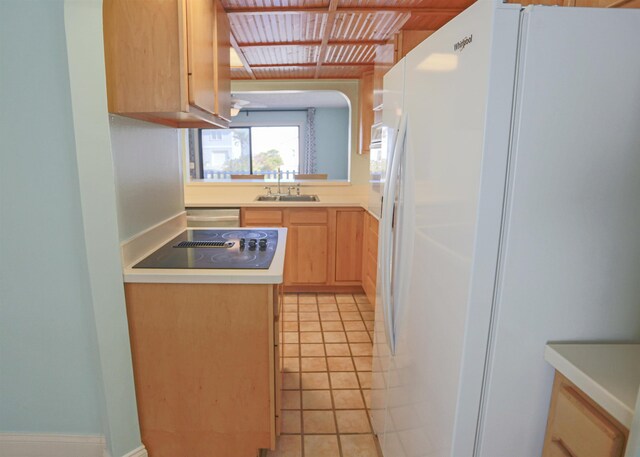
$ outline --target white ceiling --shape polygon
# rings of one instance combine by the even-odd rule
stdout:
[[[234,91],[232,94],[232,104],[235,99],[248,101],[252,104],[242,106],[245,109],[305,109],[310,107],[323,108],[346,108],[349,106],[346,96],[340,92],[336,91],[326,91],[317,90],[313,91],[294,91],[242,92]]]

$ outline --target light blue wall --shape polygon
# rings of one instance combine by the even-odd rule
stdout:
[[[316,142],[318,154],[318,172],[324,173],[328,173],[330,179],[348,179],[349,157],[348,147],[349,143],[349,108],[323,108],[316,110]]]
[[[139,452],[141,442],[138,421],[123,283],[117,215],[116,182],[111,144],[106,92],[106,82],[103,52],[104,47],[102,29],[102,0],[65,0],[65,25],[77,162],[87,262],[98,345],[101,377],[103,428],[109,453],[113,457],[119,457]]]
[[[0,432],[22,432],[76,434],[103,434],[100,407],[101,392],[97,354],[96,330],[93,318],[81,213],[78,174],[76,162],[62,0],[22,1],[2,0],[0,4],[0,172]]]
[[[336,180],[341,179],[348,179],[349,159],[349,108],[317,108],[315,117],[316,125],[317,173],[328,173],[328,179]],[[306,123],[306,112],[302,111],[261,111],[241,112],[237,117],[233,118],[232,126],[281,124],[292,123],[300,123],[304,127]]]

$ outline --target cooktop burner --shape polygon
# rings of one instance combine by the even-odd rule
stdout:
[[[137,264],[132,268],[189,269],[269,269],[277,246],[278,236],[277,230],[245,230],[241,229],[233,230],[187,230],[176,237]]]
[[[221,236],[226,239],[246,238],[251,239],[258,239],[267,238],[268,234],[263,231],[255,231],[239,230],[241,231],[235,230],[237,231],[232,231],[224,233]]]

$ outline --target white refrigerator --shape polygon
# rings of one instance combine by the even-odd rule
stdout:
[[[407,55],[385,76],[383,106],[389,144],[381,219],[372,394],[372,421],[385,457],[540,457],[554,372],[542,359],[547,341],[638,341],[640,330],[640,10],[527,7],[490,0],[479,0]]]

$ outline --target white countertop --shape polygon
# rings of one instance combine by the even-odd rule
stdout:
[[[266,194],[263,185],[240,183],[233,185],[221,183],[192,183],[185,186],[185,208],[223,208],[256,207],[356,207],[362,208],[377,218],[368,208],[369,196],[369,186],[351,185],[347,183],[340,185],[331,184],[323,185],[316,183],[305,183],[302,188],[302,194],[311,195],[318,195],[320,202],[261,202],[254,200],[258,195]]]
[[[260,202],[256,201],[244,202],[213,202],[190,204],[185,204],[186,208],[228,208],[251,207],[333,207],[358,207],[367,210],[366,206],[361,203],[353,201],[335,202],[329,202],[324,200],[319,202],[306,202],[302,201],[296,202],[288,202],[270,201]]]
[[[252,207],[280,207],[284,208],[291,207],[347,207],[362,208],[379,221],[379,217],[369,209],[368,204],[359,199],[348,196],[343,197],[335,196],[329,197],[320,197],[320,201],[316,202],[290,202],[268,201],[262,202],[251,199],[242,199],[238,198],[229,200],[219,199],[202,202],[193,202],[185,203],[186,208],[229,208]]]
[[[287,228],[264,227],[264,229],[278,230],[278,242],[275,254],[268,270],[252,269],[153,269],[131,268],[136,264],[162,246],[174,237],[172,235],[145,252],[124,268],[124,283],[186,283],[237,284],[279,284],[283,282],[283,275]],[[196,228],[189,228],[189,230],[199,230]],[[228,231],[228,227],[222,229]]]
[[[631,428],[640,384],[640,344],[570,344],[559,343],[547,345],[545,349],[545,360],[584,392],[606,411],[627,428]]]
[[[245,198],[239,197],[210,199],[212,200],[201,202],[186,202],[185,207],[225,207],[271,207],[275,206],[282,207],[361,207],[366,209],[366,205],[362,198],[351,196],[338,196],[332,195],[330,196],[320,196],[320,201],[314,202],[303,202],[299,201],[293,202],[267,201],[256,201],[255,197]]]

